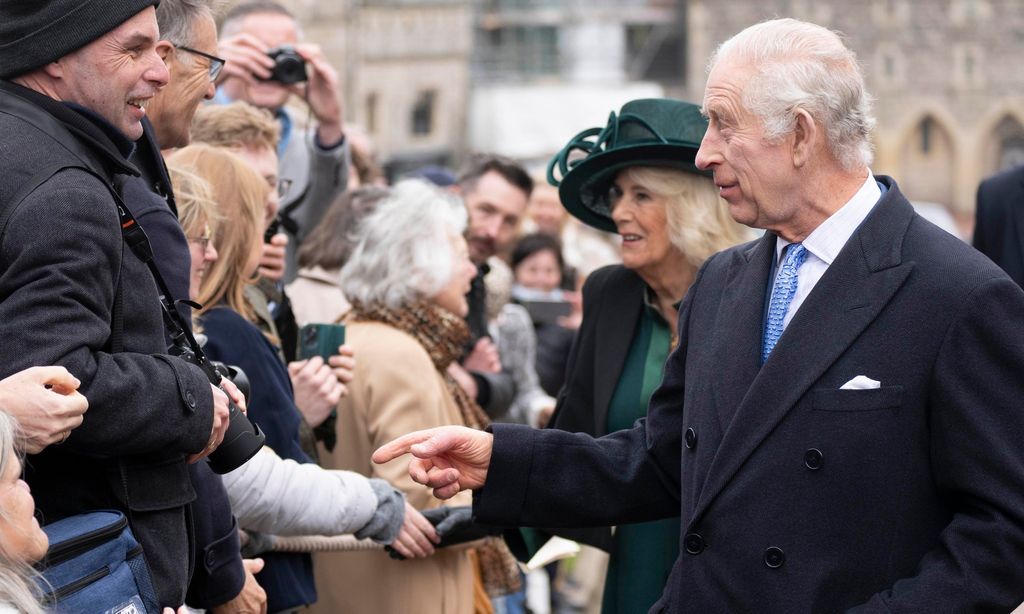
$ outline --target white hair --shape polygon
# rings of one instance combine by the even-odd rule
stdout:
[[[416,300],[427,299],[437,295],[452,277],[454,260],[451,239],[464,233],[468,221],[465,205],[455,196],[441,191],[423,180],[411,179],[398,182],[380,203],[375,212],[361,222],[358,244],[340,274],[342,291],[349,300],[368,306],[384,306],[391,309],[398,309]]]
[[[0,610],[3,605],[13,606],[14,611],[30,614],[43,614],[44,610],[39,605],[40,590],[36,580],[41,576],[28,564],[35,561],[24,561],[20,553],[6,551],[0,543]],[[0,474],[4,473],[10,463],[17,462],[20,456],[19,452],[20,430],[14,417],[0,410]],[[0,522],[5,523],[10,521],[6,514],[0,510]]]
[[[796,109],[804,109],[825,131],[830,150],[843,169],[852,170],[872,163],[872,149],[870,135],[875,125],[871,98],[865,87],[863,74],[854,53],[845,46],[839,34],[814,24],[787,18],[766,21],[747,28],[720,45],[709,61],[709,71],[723,58],[736,58],[747,62],[755,68],[755,75],[744,88],[743,105],[760,118],[769,141],[776,142],[795,128]]]
[[[195,30],[197,22],[201,19],[207,17],[213,20],[219,9],[221,0],[162,0],[155,10],[161,39],[166,40],[177,46],[194,46],[196,34]]]

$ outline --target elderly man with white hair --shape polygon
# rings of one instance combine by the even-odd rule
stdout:
[[[1024,389],[1024,292],[984,257],[917,215],[892,179],[870,173],[870,103],[855,56],[833,31],[787,18],[754,25],[722,44],[712,61],[703,103],[709,122],[696,165],[711,170],[734,219],[767,231],[760,240],[719,253],[707,260],[679,310],[679,345],[669,358],[661,387],[652,397],[646,421],[603,438],[495,424],[490,434],[449,427],[408,434],[377,451],[378,462],[412,451],[411,475],[442,497],[473,488],[478,521],[534,526],[605,525],[681,515],[680,553],[655,612],[1007,612],[1024,599],[1024,452],[1020,412]]]

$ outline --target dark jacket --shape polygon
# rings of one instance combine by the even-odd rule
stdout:
[[[190,478],[197,495],[191,506],[195,538],[195,564],[186,599],[190,606],[206,609],[229,602],[241,592],[245,579],[236,525],[226,491],[219,475],[213,472],[206,461],[188,465]],[[151,123],[143,119],[144,135],[137,143],[130,159],[141,172],[141,177],[129,177],[124,184],[124,197],[137,221],[147,234],[154,254],[154,260],[174,299],[189,299],[190,257],[188,242],[178,221],[172,188]],[[191,326],[191,308],[183,304],[178,304],[184,325]]]
[[[140,176],[126,180],[124,188],[125,201],[132,207],[132,212],[139,224],[144,228],[154,251],[154,260],[170,291],[175,299],[189,299],[189,292],[191,259],[187,239],[180,225],[172,186],[151,123],[143,118],[143,136],[138,140],[129,160],[140,172]],[[178,305],[179,312],[186,323],[190,323],[191,308],[186,305]]]
[[[555,412],[550,423],[551,427],[574,432],[582,432],[597,436],[605,435],[609,407],[623,369],[643,308],[645,284],[638,274],[620,265],[612,265],[593,271],[583,286],[583,320],[572,347],[565,367],[566,383],[559,393]]]
[[[1003,269],[1019,285],[1024,286],[1024,165],[1000,173],[983,181],[979,187],[977,194],[976,222],[973,245]]]
[[[597,437],[607,434],[607,418],[610,404],[620,378],[643,309],[645,285],[639,275],[621,265],[612,265],[593,271],[583,286],[583,320],[570,350],[565,369],[565,384],[558,394],[556,408],[548,428],[584,433]],[[610,552],[613,546],[611,531],[607,528],[572,529],[551,530],[559,535],[603,549]]]
[[[505,417],[516,395],[516,385],[511,373],[503,370],[496,373],[470,372],[478,387],[477,402],[492,419],[501,419]],[[487,291],[484,277],[491,271],[487,263],[477,266],[477,275],[472,279],[470,290],[466,296],[469,309],[466,320],[471,332],[471,337],[466,353],[472,350],[479,338],[488,337]]]
[[[84,421],[62,445],[51,446],[26,461],[26,475],[45,523],[88,510],[107,508],[124,509],[144,550],[161,603],[175,606],[183,602],[191,558],[186,509],[194,497],[184,456],[204,449],[212,429],[212,390],[201,369],[165,354],[164,329],[155,284],[145,265],[131,253],[122,240],[117,207],[107,181],[118,189],[124,178],[138,173],[124,158],[132,144],[100,119],[8,82],[0,82],[0,101],[7,109],[0,117],[0,207],[12,207],[16,190],[39,170],[54,164],[95,167],[104,180],[76,168],[61,170],[32,192],[12,211],[0,249],[0,320],[6,324],[0,358],[3,377],[33,365],[61,364],[82,381],[80,390],[90,402]],[[112,352],[114,328],[122,328],[121,352]]]
[[[634,428],[594,439],[582,434],[494,425],[494,448],[486,486],[476,494],[475,509],[481,522],[598,525],[681,515],[680,553],[655,612],[1008,612],[1024,600],[1024,452],[1020,412],[1024,389],[1024,292],[981,254],[918,216],[890,179],[879,177],[889,188],[803,303],[767,361],[759,365],[765,298],[775,245],[775,235],[713,255],[701,269],[679,312],[680,346],[670,355],[662,384],[652,397],[647,419]],[[860,374],[881,382],[879,389],[847,390],[841,386]]]
[[[537,323],[534,327],[537,340],[535,367],[540,384],[544,392],[552,396],[557,396],[565,382],[565,370],[576,331],[556,323]]]
[[[235,311],[225,307],[208,310],[201,318],[204,333],[208,336],[207,353],[210,358],[240,367],[249,378],[251,391],[248,415],[266,435],[266,445],[273,449],[280,457],[302,463],[310,462],[310,458],[302,451],[299,436],[301,415],[295,405],[290,378],[274,347],[258,329]],[[311,558],[308,554],[292,553],[268,553],[262,556],[266,564],[262,572],[255,577],[267,592],[268,612],[276,612],[316,602],[316,594]]]

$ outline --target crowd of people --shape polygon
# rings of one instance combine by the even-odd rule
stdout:
[[[0,96],[0,314],[8,324],[0,358],[0,612],[57,612],[73,589],[48,582],[48,526],[93,510],[118,510],[141,547],[152,591],[141,591],[134,611],[519,613],[580,612],[1006,612],[1024,600],[1024,454],[1016,444],[1024,386],[1024,298],[1019,237],[1008,235],[1018,184],[1002,175],[982,186],[975,249],[917,217],[893,179],[871,172],[871,105],[856,58],[834,32],[789,18],[758,23],[725,42],[714,54],[702,103],[665,99],[631,100],[599,127],[583,127],[539,174],[499,154],[472,154],[458,170],[428,167],[386,184],[366,136],[345,123],[337,73],[282,4],[249,0],[218,16],[213,0],[51,0],[1,5]],[[586,545],[573,567],[525,571],[521,564],[553,535]],[[552,597],[558,585],[583,582],[590,598]],[[331,332],[330,345],[308,353],[310,339]],[[596,551],[608,552],[606,569],[586,563]],[[122,611],[100,597],[94,611]]]

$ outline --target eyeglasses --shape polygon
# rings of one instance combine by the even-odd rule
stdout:
[[[198,50],[188,47],[178,45],[175,49],[198,55],[209,60],[209,77],[211,81],[215,81],[226,63],[226,60]]]
[[[293,183],[293,179],[283,178],[279,178],[277,182],[277,192],[279,197],[284,197],[285,194],[287,194]]]
[[[208,227],[201,236],[191,236],[187,237],[188,241],[196,244],[201,247],[203,252],[206,251],[211,241],[211,234]]]

